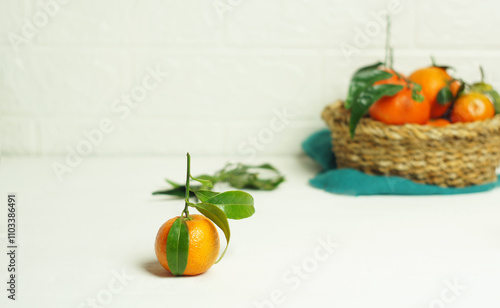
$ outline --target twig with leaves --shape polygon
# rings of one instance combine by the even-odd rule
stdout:
[[[269,190],[275,190],[281,183],[285,181],[285,178],[276,168],[269,164],[264,164],[255,166],[238,163],[234,164],[228,163],[225,167],[218,171],[213,175],[204,174],[196,177],[196,180],[202,185],[195,185],[190,187],[190,197],[196,196],[195,192],[199,190],[210,190],[214,187],[207,183],[214,185],[217,183],[227,183],[231,186],[238,189]],[[173,187],[165,190],[154,191],[152,195],[167,195],[176,196],[180,198],[184,197],[186,190],[186,186],[168,179],[164,180]]]

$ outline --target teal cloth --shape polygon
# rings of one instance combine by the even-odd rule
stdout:
[[[322,130],[313,134],[303,142],[302,146],[306,154],[322,166],[324,171],[319,174],[310,180],[310,184],[315,187],[333,193],[358,196],[363,195],[441,195],[475,193],[487,191],[500,186],[500,179],[496,182],[462,188],[445,188],[433,185],[419,184],[407,179],[395,176],[379,176],[369,175],[354,169],[347,168],[337,169],[335,157],[331,150],[331,135],[329,130]]]

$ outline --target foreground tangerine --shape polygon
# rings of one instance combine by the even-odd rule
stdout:
[[[189,234],[189,245],[187,266],[182,275],[198,275],[207,271],[215,262],[219,253],[220,245],[218,233],[216,228],[210,220],[202,215],[192,214],[186,222]],[[166,248],[168,234],[173,224],[178,217],[174,217],[163,224],[158,231],[155,243],[155,252],[158,260],[163,267],[170,272],[167,259]]]
[[[488,119],[488,118],[492,118],[495,114],[495,110],[492,102],[485,95],[478,92],[473,92],[460,96],[455,103],[452,110],[450,117],[453,123],[458,122],[470,122]]]

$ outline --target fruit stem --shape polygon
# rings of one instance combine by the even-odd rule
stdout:
[[[390,42],[390,31],[391,25],[390,16],[388,13],[386,23],[386,37],[385,56],[385,65],[388,69],[389,68],[393,65],[389,63],[391,57]]]
[[[484,78],[485,74],[484,76],[484,71],[482,66],[479,66],[479,68],[481,76],[481,82],[484,83]]]
[[[390,52],[389,63],[389,68],[393,70],[393,48],[390,48]]]
[[[433,67],[437,67],[437,65],[435,59],[433,55],[431,55],[430,58],[431,58],[431,62]]]
[[[187,153],[187,173],[186,177],[185,194],[185,206],[183,211],[182,214],[185,215],[185,218],[189,218],[189,212],[188,207],[189,203],[190,187],[190,155],[191,154]]]

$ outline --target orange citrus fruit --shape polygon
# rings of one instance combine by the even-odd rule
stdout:
[[[392,69],[383,68],[382,70],[392,74],[392,75],[390,78],[378,81],[374,83],[374,85],[387,84],[394,84],[405,85],[407,84],[404,78],[407,78],[404,75],[397,73]]]
[[[219,253],[220,247],[219,236],[215,226],[209,219],[201,215],[193,214],[190,220],[186,220],[189,234],[189,242],[188,259],[186,268],[182,275],[197,275],[206,272],[215,262]],[[163,224],[158,231],[155,243],[155,251],[157,258],[160,263],[166,270],[170,271],[167,260],[166,251],[166,246],[168,234],[173,224],[178,217],[174,217]]]
[[[455,96],[456,96],[462,84],[461,81],[457,80],[453,80],[450,84],[450,89],[454,97]]]
[[[450,83],[450,89],[454,97],[460,87],[460,83],[457,81],[452,81],[452,77],[447,73],[446,69],[433,66],[431,67],[424,68],[414,71],[409,77],[410,80],[422,86],[422,93],[431,104],[431,112],[430,114],[432,118],[437,118],[442,116],[447,111],[451,104],[450,102],[444,105],[440,105],[437,100],[437,96],[439,91]]]
[[[458,122],[470,122],[492,118],[495,114],[495,110],[492,102],[483,94],[476,92],[472,92],[467,94],[461,95],[456,101],[453,107],[450,117],[453,123]]]
[[[445,119],[432,119],[428,121],[430,122],[425,123],[428,125],[436,127],[443,127],[448,125],[451,124],[450,121],[449,121]]]
[[[392,84],[400,84],[406,86],[393,96],[385,96],[380,99],[371,106],[370,106],[369,111],[370,117],[386,124],[403,125],[401,124],[412,123],[423,124],[427,123],[430,117],[430,105],[428,100],[424,96],[424,100],[420,103],[412,99],[412,90],[405,81],[397,81]]]

